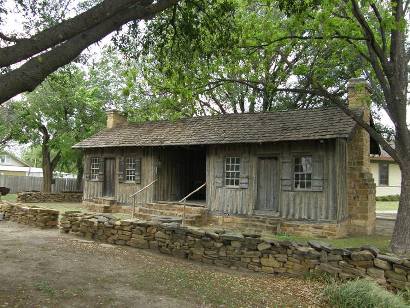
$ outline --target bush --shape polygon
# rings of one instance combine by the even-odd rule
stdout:
[[[388,195],[386,196],[382,196],[376,197],[376,201],[399,201],[400,197],[400,195]]]
[[[394,294],[381,287],[374,282],[362,279],[360,280],[355,280],[340,284],[332,284],[326,288],[324,294],[327,301],[332,307],[345,308],[354,308],[358,307],[363,308],[408,308],[409,306],[405,301],[402,296]]]

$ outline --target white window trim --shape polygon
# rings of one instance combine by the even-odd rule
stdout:
[[[293,158],[293,162],[292,166],[293,168],[292,172],[293,176],[293,181],[292,186],[294,191],[311,191],[313,190],[312,186],[313,168],[313,156],[309,154],[302,154],[300,155],[295,155]],[[307,172],[295,171],[296,164],[295,160],[298,158],[303,158],[305,157],[310,157],[311,161],[311,172]],[[302,175],[303,174],[305,175],[305,181],[304,179],[305,184],[305,188],[300,188],[296,187],[296,174]],[[310,174],[310,188],[306,188],[306,183],[309,181],[307,180],[306,179],[306,175],[309,174]]]
[[[240,186],[240,172],[241,158],[237,156],[229,156],[224,158],[224,186],[228,188],[239,188]],[[237,180],[238,185],[227,184],[227,181],[232,181],[232,179],[235,183]],[[229,159],[229,165],[235,167],[233,171],[232,169],[228,170],[227,169],[228,161]],[[239,174],[236,178],[235,174]],[[234,161],[232,164],[232,160]]]
[[[137,159],[133,157],[126,157],[125,160],[125,181],[128,182],[135,182],[136,178],[136,163]],[[132,172],[130,173],[132,174],[128,174],[128,171]],[[134,167],[129,167],[132,166]],[[130,162],[131,161],[133,162]]]
[[[90,162],[90,179],[93,180],[98,180],[98,176],[100,171],[101,161],[102,160],[98,157],[91,157]]]

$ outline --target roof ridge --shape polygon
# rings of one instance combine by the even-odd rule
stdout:
[[[285,110],[267,111],[253,112],[231,113],[219,114],[200,116],[185,117],[172,120],[172,119],[151,120],[139,122],[128,122],[118,125],[117,127],[137,126],[140,125],[155,123],[155,124],[160,123],[174,123],[188,121],[194,119],[205,119],[209,118],[230,117],[240,117],[252,115],[252,116],[263,115],[281,114],[288,113],[312,112],[314,112],[327,110],[340,109],[336,106],[329,106],[327,107],[318,107],[307,109],[297,109]]]

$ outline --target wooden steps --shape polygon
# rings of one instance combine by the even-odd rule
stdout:
[[[181,219],[183,217],[184,209],[183,204],[170,202],[153,202],[151,203],[147,203],[142,206],[138,206],[135,216],[143,219],[150,220],[154,220],[163,217],[177,218]],[[203,207],[187,205],[185,207],[185,223],[187,224],[200,226],[206,224],[207,214],[207,209]]]

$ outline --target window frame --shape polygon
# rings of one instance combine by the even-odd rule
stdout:
[[[231,155],[233,156],[227,156],[224,158],[223,175],[224,186],[228,188],[240,188],[241,164],[241,157],[239,156],[235,156]],[[229,171],[227,167],[227,166],[229,165]],[[228,161],[229,159],[229,163],[228,165]],[[233,185],[232,183],[231,181],[233,181]]]
[[[3,164],[7,163],[7,155],[5,154],[0,154],[0,163],[5,163]]]
[[[314,191],[313,188],[313,155],[309,153],[299,153],[301,154],[296,154],[292,156],[292,191]],[[310,159],[310,172],[303,171],[296,171],[296,159],[300,159],[301,161],[301,166],[303,166],[302,159],[309,157]],[[303,182],[304,180],[305,187],[296,187],[296,175],[302,176],[303,175],[304,177]],[[306,187],[306,183],[310,183],[310,187]],[[310,175],[310,179],[306,179],[307,175]],[[300,177],[298,181],[303,181]]]
[[[95,157],[90,157],[90,180],[93,181],[97,181],[99,180],[99,176],[101,165],[102,161],[101,163],[102,158],[93,156]]]
[[[124,182],[127,183],[135,183],[136,179],[137,172],[136,171],[136,161],[139,160],[135,157],[131,156],[126,156],[124,159]],[[128,179],[129,173],[128,175],[128,171],[133,171],[133,174],[129,176],[133,176],[133,181],[132,179]],[[133,160],[133,164],[132,162],[133,168],[128,168],[129,164],[128,160]]]
[[[379,186],[381,186],[385,187],[389,186],[390,181],[389,176],[390,166],[388,162],[383,162],[385,161],[378,163],[379,173]],[[385,176],[386,177],[382,176],[382,167],[385,166],[386,166],[385,172],[386,170],[387,174],[385,174]],[[382,178],[386,178],[386,182],[385,183],[384,180],[382,184]]]

